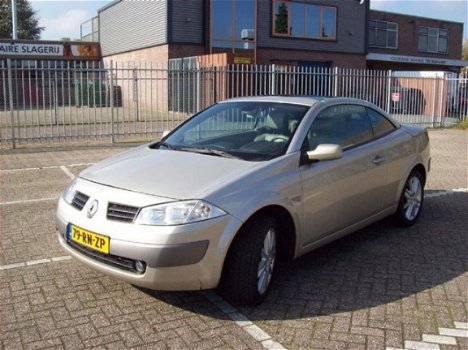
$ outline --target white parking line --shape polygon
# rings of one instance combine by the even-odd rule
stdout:
[[[9,270],[28,266],[32,266],[41,264],[45,264],[49,263],[63,261],[72,259],[71,258],[71,256],[61,256],[57,257],[47,258],[43,259],[33,260],[25,262],[15,263],[6,265],[2,265],[0,266],[0,270]]]
[[[468,192],[468,188],[457,188],[459,189],[445,190],[439,191],[425,194],[424,197],[427,198],[431,198],[443,196],[461,192],[462,193]]]
[[[0,205],[5,205],[22,204],[32,203],[36,202],[49,201],[54,200],[52,201],[58,200],[59,197],[51,197],[47,198],[31,199],[24,200],[14,201],[3,202],[0,202]]]
[[[206,291],[208,292],[204,292],[205,297],[216,306],[232,320],[257,341],[266,349],[285,350],[286,348],[282,345],[274,340],[271,336],[258,326],[251,321],[230,304],[223,299],[223,298],[211,291]]]
[[[69,167],[88,166],[95,164],[96,163],[74,163],[76,164],[62,165],[49,166],[39,167],[22,168],[6,169],[0,169],[0,172],[12,172],[31,171],[35,170],[52,169],[57,169],[62,167],[63,166]]]
[[[75,176],[65,165],[61,165],[63,166],[60,166],[60,169],[68,176],[73,180],[75,177]]]

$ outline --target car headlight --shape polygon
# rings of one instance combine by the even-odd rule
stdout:
[[[72,204],[72,202],[76,192],[76,179],[72,181],[65,190],[62,195],[63,199],[69,204]]]
[[[146,207],[141,209],[135,221],[136,224],[149,225],[177,225],[212,219],[226,214],[227,213],[215,206],[200,200],[193,200],[189,201],[167,203],[148,207]]]

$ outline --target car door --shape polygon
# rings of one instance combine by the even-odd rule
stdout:
[[[378,213],[382,208],[382,192],[386,185],[387,178],[383,165],[385,148],[375,141],[371,123],[364,107],[357,105],[347,104],[329,107],[320,112],[313,122],[302,147],[304,151],[313,150],[320,144],[339,144],[343,149],[343,155],[340,159],[303,164],[300,168],[303,190],[302,242],[304,247],[324,237],[347,227]]]
[[[367,108],[367,113],[370,119],[373,129],[375,141],[374,144],[384,148],[383,154],[386,162],[382,163],[382,167],[385,172],[387,179],[386,189],[382,195],[382,204],[383,210],[396,204],[395,201],[399,196],[398,192],[402,179],[402,172],[408,163],[408,159],[412,154],[411,148],[408,147],[411,136],[400,130],[389,120],[382,114],[371,108]]]

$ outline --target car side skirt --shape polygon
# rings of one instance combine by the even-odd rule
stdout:
[[[326,245],[331,242],[343,237],[347,235],[355,232],[367,226],[395,213],[397,209],[398,205],[394,205],[370,217],[359,222],[334,233],[328,235],[303,247],[294,258],[297,258],[307,253]]]

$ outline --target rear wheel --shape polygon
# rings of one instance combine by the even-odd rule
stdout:
[[[420,214],[422,208],[424,197],[424,185],[423,178],[420,172],[414,169],[410,174],[406,182],[400,197],[399,206],[395,216],[397,223],[403,226],[411,226],[416,222]]]
[[[246,226],[232,244],[227,257],[220,287],[221,293],[231,300],[237,302],[250,305],[257,305],[264,301],[267,295],[274,273],[277,249],[277,244],[278,226],[275,220],[270,217],[259,217]]]

